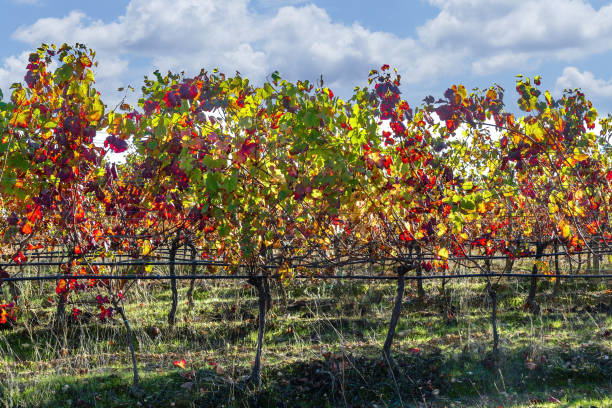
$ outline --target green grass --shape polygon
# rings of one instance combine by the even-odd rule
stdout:
[[[22,298],[30,302],[22,307],[18,323],[0,330],[0,405],[9,407],[206,406],[247,407],[425,407],[479,407],[612,406],[612,337],[604,334],[612,328],[610,283],[563,283],[559,296],[552,299],[550,283],[542,282],[539,293],[540,313],[534,316],[523,307],[527,287],[514,281],[501,281],[499,292],[500,359],[492,357],[489,306],[484,293],[484,282],[465,280],[446,284],[443,296],[438,283],[426,284],[428,296],[423,304],[415,296],[416,289],[409,284],[392,352],[396,363],[392,369],[380,359],[380,349],[385,337],[395,290],[393,283],[335,282],[297,282],[286,288],[288,301],[284,303],[278,287],[273,286],[275,304],[267,318],[262,385],[255,390],[245,379],[253,361],[257,326],[257,294],[243,282],[199,282],[191,311],[184,300],[188,282],[180,283],[180,303],[177,326],[171,330],[166,323],[170,294],[166,284],[145,282],[127,293],[126,311],[133,329],[143,394],[131,393],[131,368],[124,328],[119,318],[101,324],[95,315],[84,314],[61,333],[51,327],[55,308],[45,300],[54,288],[28,284],[22,286]],[[186,359],[187,369],[176,368],[172,361]],[[89,294],[74,296],[74,302],[91,301]],[[95,313],[93,305],[78,306]]]

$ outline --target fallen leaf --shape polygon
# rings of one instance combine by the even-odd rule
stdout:
[[[525,361],[525,366],[527,369],[532,371],[533,370],[537,367],[535,363],[528,361],[526,363]]]

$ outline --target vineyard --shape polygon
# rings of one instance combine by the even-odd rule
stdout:
[[[241,76],[203,70],[196,76],[155,71],[138,90],[126,86],[122,103],[108,107],[94,86],[95,52],[84,45],[43,45],[30,55],[23,82],[14,84],[6,101],[0,93],[0,198],[1,202],[0,339],[0,401],[6,406],[386,406],[533,406],[539,404],[611,404],[612,384],[612,225],[612,117],[601,117],[581,90],[566,90],[558,99],[540,88],[540,78],[517,77],[518,102],[507,109],[501,86],[470,90],[454,84],[441,96],[426,96],[417,106],[401,99],[401,75],[386,64],[369,72],[366,87],[356,86],[349,99],[338,98],[323,82],[287,81],[276,72],[261,86]],[[128,153],[124,163],[108,161],[109,153]],[[94,145],[94,137],[105,134],[104,148]]]

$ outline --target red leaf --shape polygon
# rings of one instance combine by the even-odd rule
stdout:
[[[128,145],[127,142],[121,139],[114,135],[109,135],[106,139],[104,143],[104,148],[109,148],[114,151],[112,152],[119,153],[123,152],[128,149]]]
[[[37,205],[33,211],[28,215],[28,220],[33,223],[37,220],[42,218],[42,215],[41,210],[39,205]]]
[[[13,260],[16,264],[20,265],[27,260],[27,257],[22,253],[24,252],[19,252],[18,254],[14,255]]]
[[[67,283],[65,279],[61,279],[58,283],[56,287],[56,292],[58,295],[62,293],[67,292]]]
[[[186,367],[186,361],[185,359],[181,359],[179,362],[178,360],[173,362],[173,365],[180,368],[185,369]]]

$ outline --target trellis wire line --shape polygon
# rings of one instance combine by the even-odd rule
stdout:
[[[612,249],[601,248],[596,250],[587,250],[572,252],[563,251],[543,253],[541,256],[569,255],[590,254],[612,254]],[[23,251],[24,255],[28,256],[49,257],[51,256],[64,257],[75,255],[68,252],[51,251],[49,252],[35,252]],[[475,255],[470,258],[475,258],[479,257],[483,259],[491,259],[506,258],[510,255],[497,255],[493,256],[479,255]],[[524,255],[515,255],[515,257],[523,256],[521,257],[536,256],[533,254],[526,254]],[[168,252],[168,249],[159,249],[154,252]],[[127,253],[125,254],[117,254],[114,256],[133,256]],[[455,257],[460,259],[465,257]]]
[[[246,264],[232,264],[220,262],[180,259],[175,261],[167,260],[153,260],[115,261],[88,261],[79,265],[106,266],[168,266],[173,264],[180,266],[198,265],[207,266],[225,266],[229,267],[234,266],[250,266]],[[575,256],[584,254],[599,255],[612,255],[612,249],[602,251],[565,252],[545,253],[540,255],[530,254],[511,256],[500,255],[494,256],[487,256],[479,255],[460,257],[450,257],[445,260],[455,262],[460,262],[484,260],[504,260],[511,259],[516,260],[534,258],[543,258],[555,256]],[[328,261],[314,261],[311,263],[300,265],[291,265],[297,267],[314,268],[332,266],[345,266],[369,263],[392,262],[399,262],[416,261],[417,257],[413,259],[405,258],[377,257],[379,258],[356,259],[338,262]],[[23,262],[19,264],[7,262],[0,263],[0,267],[53,266],[65,265],[69,260],[65,261],[31,262]],[[441,260],[431,256],[421,256],[418,260],[424,261]],[[262,265],[261,268],[268,269],[278,268],[278,265]],[[37,254],[33,254],[29,257],[36,258],[54,258],[51,256],[37,256]],[[290,261],[297,258],[284,258],[285,261]],[[83,260],[83,258],[75,257],[74,260]],[[118,256],[131,256],[127,254]]]
[[[0,282],[33,281],[50,280],[84,280],[90,279],[105,280],[170,280],[174,279],[179,280],[195,279],[210,280],[235,280],[268,277],[266,278],[278,278],[282,276],[275,273],[275,275],[180,275],[173,276],[165,275],[63,275],[41,276],[29,276],[11,277],[0,279]],[[482,273],[466,274],[444,275],[425,275],[421,276],[411,275],[404,275],[404,279],[409,280],[423,280],[446,279],[497,277],[536,278],[588,279],[603,279],[612,278],[612,271],[606,271],[606,274],[586,274],[582,275],[576,274],[559,275],[553,274],[509,273]],[[372,280],[397,280],[400,276],[338,275],[297,275],[290,278],[293,279],[305,279]]]

